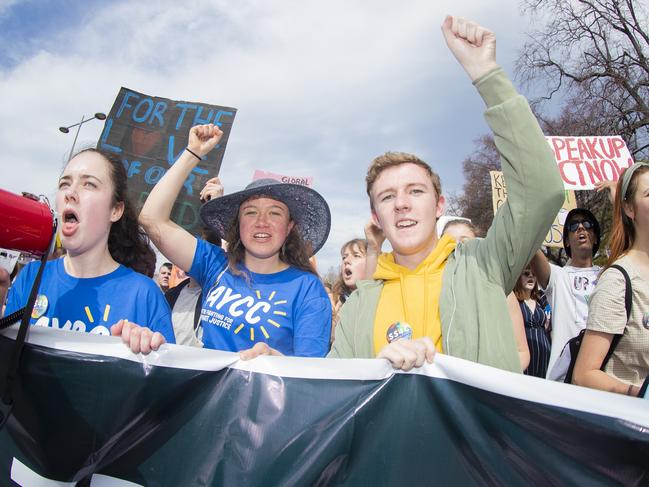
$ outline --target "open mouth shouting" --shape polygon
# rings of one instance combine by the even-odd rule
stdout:
[[[396,222],[396,227],[399,229],[406,229],[411,228],[417,225],[418,222],[414,220],[410,219],[401,219]]]
[[[580,244],[583,244],[590,243],[590,239],[589,235],[587,231],[583,231],[577,234],[577,239]]]
[[[355,282],[360,276],[354,272],[352,264],[345,264],[342,270],[342,277],[343,281],[347,286],[351,287],[355,287]]]
[[[69,237],[75,233],[77,229],[79,224],[79,220],[78,215],[76,211],[68,208],[63,212],[62,219],[62,227],[61,229],[63,236]]]

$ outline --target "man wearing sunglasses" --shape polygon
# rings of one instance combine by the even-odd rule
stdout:
[[[549,263],[540,249],[531,261],[531,266],[538,279],[539,284],[545,291],[552,310],[552,345],[546,378],[553,380],[563,381],[569,364],[569,354],[562,353],[567,342],[585,328],[588,314],[588,301],[594,289],[601,268],[593,264],[593,258],[598,251],[600,240],[600,229],[598,221],[590,211],[584,208],[577,208],[569,211],[564,224],[563,245],[569,259],[565,266],[561,267]]]

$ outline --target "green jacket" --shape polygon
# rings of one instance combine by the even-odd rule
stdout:
[[[443,351],[447,354],[507,370],[520,372],[520,364],[505,296],[511,292],[521,272],[543,241],[565,198],[563,184],[551,150],[525,98],[518,94],[502,69],[497,68],[474,82],[488,108],[485,117],[494,134],[507,186],[508,197],[497,213],[485,238],[470,240],[457,246],[448,259],[443,273],[440,306]],[[375,357],[373,338],[375,315],[382,288],[382,281],[361,281],[342,309],[333,346],[328,356],[336,358],[371,358]]]

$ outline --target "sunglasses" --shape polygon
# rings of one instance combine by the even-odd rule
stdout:
[[[568,224],[568,229],[570,232],[574,232],[578,229],[579,225],[583,226],[585,230],[589,230],[593,228],[594,228],[594,224],[592,221],[588,220],[576,220]]]

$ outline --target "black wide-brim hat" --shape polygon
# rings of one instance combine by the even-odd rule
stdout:
[[[567,213],[563,229],[563,246],[569,258],[571,257],[571,248],[567,245],[569,232],[568,227],[571,220],[577,214],[585,216],[594,223],[594,231],[597,241],[593,244],[592,255],[594,257],[598,251],[601,238],[601,232],[599,222],[592,212],[585,208],[574,208]]]
[[[272,179],[260,179],[249,184],[244,190],[213,199],[204,204],[200,210],[200,215],[204,223],[214,229],[219,236],[224,240],[227,231],[237,215],[241,204],[252,197],[265,197],[280,201],[288,207],[291,220],[293,220],[301,236],[313,255],[322,248],[329,235],[331,223],[331,215],[329,207],[325,199],[316,191],[303,185],[283,183]]]

